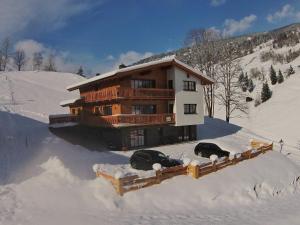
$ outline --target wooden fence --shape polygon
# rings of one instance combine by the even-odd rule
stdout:
[[[235,154],[234,157],[226,157],[220,160],[213,162],[204,163],[200,164],[195,163],[191,163],[187,166],[182,165],[155,171],[155,176],[144,178],[139,177],[138,175],[134,175],[120,178],[116,178],[101,171],[97,171],[96,174],[97,177],[102,177],[110,181],[114,187],[117,193],[122,196],[126,192],[132,191],[158,184],[165,180],[176,176],[183,175],[188,175],[193,177],[197,179],[201,177],[217,171],[222,169],[228,166],[234,165],[242,161],[247,160],[253,158],[270,150],[273,150],[273,144],[269,144],[253,140],[250,144],[253,149],[244,152],[239,154]]]

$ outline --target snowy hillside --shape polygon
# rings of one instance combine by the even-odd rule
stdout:
[[[295,51],[300,49],[300,43],[292,47],[285,47],[273,50],[271,42],[268,42],[255,49],[254,53],[241,58],[241,65],[244,72],[251,76],[251,69],[255,68],[259,71],[265,71],[265,76],[273,93],[272,98],[266,102],[254,108],[254,102],[249,103],[249,115],[244,115],[243,118],[237,118],[233,119],[233,122],[238,124],[266,137],[268,137],[273,141],[277,142],[282,138],[291,147],[298,148],[299,151],[300,138],[298,125],[300,124],[300,74],[300,57],[298,57],[290,63],[275,63],[271,60],[262,63],[260,57],[263,52],[272,50],[276,53],[286,55],[291,50]],[[271,64],[277,73],[280,69],[283,72],[285,79],[283,83],[274,85],[271,85],[269,74]],[[260,97],[263,81],[254,78],[255,87],[253,92],[247,94],[255,99]],[[295,72],[296,73],[287,78],[285,73],[290,66],[294,68]],[[222,117],[222,116],[219,112],[217,116]]]
[[[229,224],[274,224],[297,224],[300,198],[299,185],[300,167],[284,155],[277,152],[272,152],[252,160],[225,169],[209,176],[196,180],[184,176],[165,181],[160,185],[129,193],[122,197],[117,196],[111,185],[104,180],[95,177],[91,167],[96,163],[107,164],[122,168],[127,165],[131,152],[103,152],[64,140],[49,131],[47,125],[47,114],[65,112],[59,105],[60,101],[78,94],[79,93],[67,93],[64,87],[82,79],[74,74],[23,72],[0,73],[0,224],[6,225],[15,224],[125,224]],[[229,125],[219,119],[206,119],[206,124],[199,127],[199,138],[212,140],[229,150],[237,151],[247,148],[249,138],[264,138],[256,135],[251,131],[233,124]],[[192,156],[196,142],[156,148],[175,158]],[[260,106],[262,111],[273,110],[266,104]],[[279,87],[278,92],[279,97],[286,89]],[[264,123],[271,123],[272,118],[264,118]],[[287,107],[293,102],[286,101]],[[284,85],[290,85],[287,81]],[[288,89],[291,93],[294,89]]]
[[[78,93],[71,93],[65,90],[66,86],[71,83],[75,83],[80,81],[85,78],[68,73],[42,72],[11,72],[3,73],[0,73],[0,109],[4,109],[7,111],[17,112],[25,116],[47,122],[49,114],[64,112],[68,111],[59,106],[59,101],[71,98],[78,95]]]

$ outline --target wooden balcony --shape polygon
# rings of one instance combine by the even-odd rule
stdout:
[[[98,91],[92,91],[80,94],[82,98],[83,97],[85,102],[89,103],[92,102],[106,101],[122,99],[158,99],[165,100],[174,99],[175,95],[174,90],[170,89],[145,88],[141,88],[137,89],[121,87],[112,87],[108,88],[105,88]]]
[[[59,114],[57,115],[50,115],[49,118],[49,125],[50,127],[54,127],[65,124],[66,126],[69,125],[74,125],[79,123],[80,121],[80,117],[79,115],[65,114]]]
[[[169,124],[174,124],[175,122],[175,114],[142,114],[138,115],[128,114],[121,114],[123,115],[101,116],[97,116],[91,115],[89,116],[85,115],[85,116],[81,118],[81,123],[85,124],[86,125],[104,127],[118,127],[135,126],[148,125]]]

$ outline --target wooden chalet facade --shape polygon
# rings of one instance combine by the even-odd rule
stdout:
[[[153,146],[191,140],[195,140],[197,135],[196,125],[204,122],[203,101],[203,89],[202,85],[210,85],[214,81],[185,64],[172,57],[164,59],[124,68],[91,78],[66,88],[70,91],[79,90],[80,94],[80,98],[62,102],[61,106],[70,108],[70,114],[66,115],[54,115],[49,117],[50,126],[55,127],[59,127],[59,125],[80,125],[98,127],[106,143],[113,145],[119,149],[130,149],[145,146]]]

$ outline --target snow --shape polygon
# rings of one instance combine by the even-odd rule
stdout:
[[[50,124],[49,127],[54,128],[55,128],[70,127],[78,125],[78,123],[74,122],[63,122],[65,123],[54,124]]]
[[[240,153],[248,149],[250,138],[271,142],[282,137],[285,142],[282,153],[278,153],[280,146],[275,144],[275,151],[268,152],[253,159],[247,160],[196,180],[188,176],[178,176],[153,186],[136,191],[127,193],[122,197],[117,195],[111,183],[102,178],[95,178],[95,171],[107,170],[115,176],[120,177],[138,172],[131,168],[128,162],[133,151],[123,152],[107,151],[103,146],[86,144],[85,140],[57,135],[48,131],[48,114],[67,113],[67,109],[60,107],[59,102],[67,98],[77,98],[79,93],[67,93],[65,86],[79,82],[84,79],[73,74],[38,72],[12,72],[0,74],[0,224],[10,225],[15,224],[29,225],[42,224],[127,224],[220,224],[229,225],[289,224],[294,225],[299,224],[300,195],[299,190],[300,162],[295,144],[299,138],[297,126],[299,122],[299,98],[300,74],[298,68],[294,67],[297,72],[283,83],[273,88],[273,98],[256,108],[252,108],[249,116],[233,119],[234,124],[228,124],[221,119],[223,114],[219,114],[216,119],[205,118],[205,124],[198,127],[199,134],[198,141],[152,148],[163,152],[172,158],[181,159],[186,163],[188,158],[193,166],[210,160],[194,155],[194,148],[199,141],[212,141],[231,153],[229,157],[240,157]],[[293,65],[300,64],[297,58]]]
[[[189,158],[184,158],[183,161],[183,166],[188,166],[191,162],[192,160]]]
[[[156,163],[152,165],[152,168],[156,171],[158,171],[162,169],[162,168],[161,164],[157,163]]]
[[[67,106],[71,104],[73,104],[77,101],[81,99],[80,97],[72,99],[62,101],[60,102],[60,106]]]
[[[216,162],[218,160],[218,156],[213,154],[213,155],[210,156],[210,159],[212,162]]]
[[[199,71],[176,59],[174,55],[173,56],[165,57],[161,59],[145,63],[127,67],[111,71],[101,75],[93,77],[89,79],[79,82],[75,84],[71,85],[70,85],[66,88],[71,91],[77,89],[81,86],[113,76],[118,74],[135,70],[159,64],[175,62],[175,63],[180,65],[192,71],[196,74],[197,74],[201,77],[203,77],[207,80],[214,82],[212,79],[207,76],[206,76]]]

